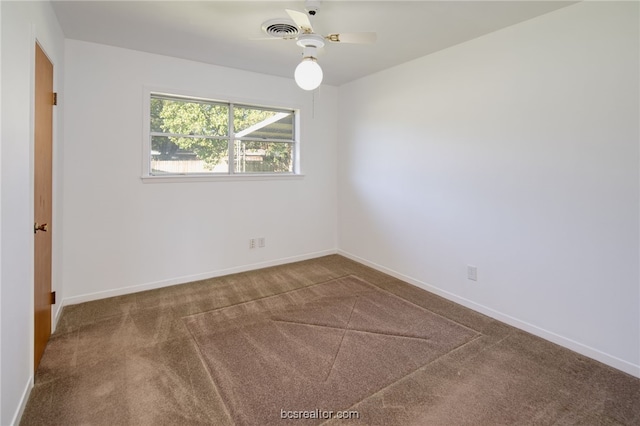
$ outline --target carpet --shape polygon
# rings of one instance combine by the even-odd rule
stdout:
[[[416,370],[479,336],[477,332],[407,301],[354,276],[347,276],[281,294],[182,318],[191,334],[230,414],[236,424],[251,425],[280,424],[286,419],[303,418],[306,424],[316,424],[339,415],[357,417],[360,413],[346,411],[351,407]]]

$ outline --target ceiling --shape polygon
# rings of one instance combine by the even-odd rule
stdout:
[[[286,8],[304,11],[305,1],[67,1],[53,0],[53,6],[66,38],[98,43],[290,78],[301,57],[302,49],[292,40],[254,40],[266,36],[261,29],[263,21],[278,18],[288,19]],[[324,0],[316,16],[310,18],[315,31],[323,35],[342,32],[376,31],[379,38],[373,45],[328,44],[320,51],[318,60],[324,71],[324,84],[341,85],[364,76],[420,57],[574,3],[563,1],[333,1]]]

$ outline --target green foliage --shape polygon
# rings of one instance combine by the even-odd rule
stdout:
[[[152,138],[152,149],[160,153],[159,158],[161,160],[170,160],[178,149],[178,145],[174,143],[167,137],[160,137],[156,136]],[[151,99],[150,109],[151,107],[150,122],[151,132],[163,132],[164,130],[162,126],[163,122],[162,118],[160,116],[163,106],[163,102],[158,99]]]
[[[165,99],[151,98],[151,131],[173,134],[192,135],[197,137],[156,136],[152,138],[152,149],[160,153],[159,160],[171,160],[179,150],[192,152],[211,169],[228,155],[229,119],[229,108],[227,104],[204,103]],[[250,151],[255,152],[259,150],[263,153],[261,165],[251,165],[262,170],[250,170],[245,167],[237,171],[288,171],[291,160],[290,144],[255,142],[244,142],[242,152]],[[236,134],[253,126],[275,115],[275,111],[237,107],[233,111],[233,125]]]
[[[271,143],[267,143],[250,141],[242,143],[240,148],[245,154],[257,151],[264,152],[263,162],[245,163],[241,165],[242,171],[251,172],[288,172],[292,157],[291,145],[287,144]]]
[[[228,136],[228,109],[226,105],[186,102],[163,99],[151,99],[151,123],[152,131],[158,131],[175,134],[221,137]],[[199,138],[177,137],[170,136],[160,138],[152,149],[159,151],[161,159],[169,159],[180,149],[193,152],[210,167],[215,166],[228,153],[228,140],[213,138],[209,139]]]

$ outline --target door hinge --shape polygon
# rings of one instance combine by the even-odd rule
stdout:
[[[58,96],[57,92],[54,92],[53,95],[53,105],[56,106],[57,104],[57,100]]]
[[[50,304],[56,304],[56,293],[54,290],[52,293],[51,291],[50,300]]]

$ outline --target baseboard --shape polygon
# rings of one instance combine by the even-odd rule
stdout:
[[[170,279],[130,286],[104,291],[69,297],[64,299],[62,303],[63,306],[76,304],[91,301],[149,290],[196,281],[237,273],[306,260],[338,253],[336,248],[322,251],[310,253],[284,258],[233,267],[199,274],[176,277]]]
[[[52,335],[55,331],[62,312],[62,309],[64,305],[64,300],[60,300],[56,305],[56,311],[55,309],[51,328]]]
[[[480,304],[416,279],[339,249],[338,254],[382,272],[466,307],[473,310],[532,334],[615,368],[636,377],[640,378],[640,366],[621,359],[563,336],[557,334]]]
[[[23,392],[17,409],[11,421],[10,425],[13,426],[19,425],[21,419],[32,389],[34,380],[32,375],[28,379],[26,386]]]

